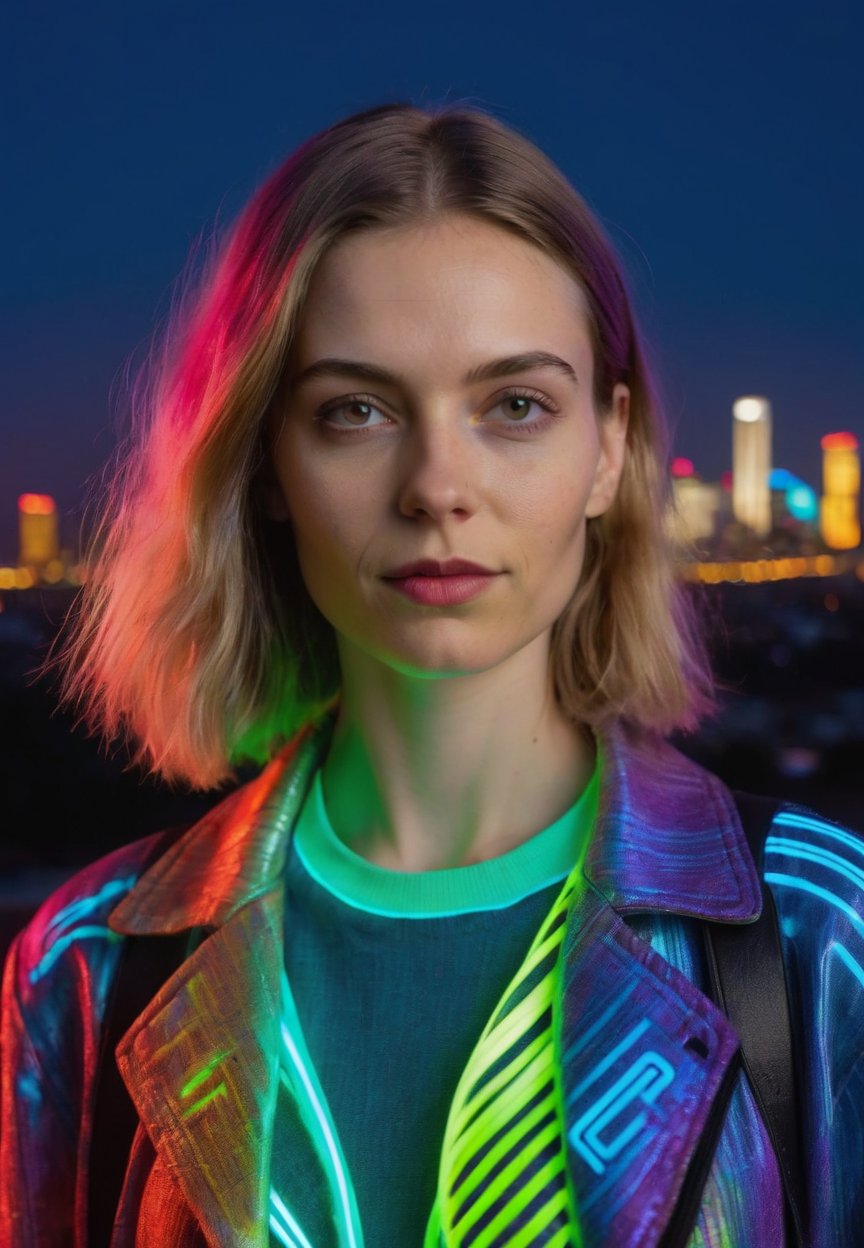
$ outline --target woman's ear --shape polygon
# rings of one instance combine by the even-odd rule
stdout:
[[[614,388],[610,410],[599,418],[598,425],[600,452],[593,485],[586,508],[586,517],[599,516],[608,510],[615,498],[625,461],[629,416],[630,390],[624,383],[617,383]]]

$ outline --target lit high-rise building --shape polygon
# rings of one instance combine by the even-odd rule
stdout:
[[[19,518],[19,564],[23,567],[33,567],[42,571],[51,562],[59,559],[59,541],[57,509],[54,499],[47,495],[27,493],[20,495],[18,500]]]
[[[769,478],[772,467],[771,459],[772,451],[771,406],[766,397],[746,396],[736,400],[733,405],[733,513],[736,520],[747,526],[759,536],[766,536],[771,530],[772,520]]]
[[[696,475],[692,461],[683,457],[677,457],[672,461],[671,470],[674,505],[667,516],[667,528],[676,542],[686,545],[690,545],[714,538],[723,501],[723,491],[718,484],[705,483]]]
[[[823,540],[828,547],[839,550],[853,549],[861,545],[861,530],[859,514],[860,467],[857,438],[846,431],[826,435],[821,440],[823,455],[823,495],[820,508],[820,530]]]

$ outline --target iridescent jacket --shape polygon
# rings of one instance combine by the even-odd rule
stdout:
[[[292,827],[333,728],[330,714],[306,726],[255,778],[223,799],[143,873],[141,865],[154,837],[130,843],[85,867],[48,898],[9,950],[2,987],[2,1136],[0,1140],[0,1247],[84,1248],[94,1069],[106,999],[124,935],[204,928],[205,937],[146,1006],[116,1048],[118,1065],[139,1116],[110,1248],[252,1248],[267,1245],[270,1156],[276,1101],[280,984],[284,964],[283,877]],[[587,884],[565,919],[555,1013],[567,1171],[588,1248],[649,1248],[661,1244],[737,1046],[737,1033],[709,997],[697,920],[745,924],[760,913],[760,882],[730,794],[721,781],[662,741],[637,743],[618,727],[598,737],[602,765],[599,814],[584,869]],[[766,846],[765,881],[776,901],[788,974],[801,1000],[795,1040],[804,1075],[803,1121],[813,1248],[847,1248],[864,1240],[864,844],[855,833],[787,804],[776,817]],[[689,1248],[780,1248],[785,1241],[778,1165],[744,1073],[739,1072],[702,1196]],[[528,1230],[517,1201],[509,1223],[474,1246],[561,1244],[552,1235]],[[297,1137],[296,1164],[302,1168],[314,1141]],[[351,1248],[357,1237],[335,1227],[333,1242]],[[197,1112],[189,1113],[189,1087],[195,1084]]]

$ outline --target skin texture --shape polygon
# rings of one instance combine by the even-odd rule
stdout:
[[[288,364],[290,381],[311,364],[327,356],[374,363],[401,378],[392,384],[342,377],[320,377],[288,390],[271,428],[274,476],[267,503],[271,518],[289,521],[307,591],[336,632],[342,672],[342,708],[321,776],[326,807],[337,836],[369,861],[392,870],[417,871],[469,865],[509,851],[559,818],[580,795],[594,768],[593,735],[567,721],[555,705],[548,670],[550,631],[576,589],[583,561],[586,518],[604,513],[614,499],[625,455],[629,390],[618,383],[608,413],[596,413],[591,399],[593,363],[583,293],[571,275],[541,250],[488,222],[453,213],[429,224],[363,233],[339,241],[316,269]],[[462,556],[501,573],[481,595],[459,606],[429,607],[405,599],[380,578],[411,558]],[[555,353],[573,366],[579,384],[552,369],[538,368],[467,385],[463,375],[489,360],[533,350]],[[558,411],[547,413],[536,400],[506,397],[513,387],[536,391]],[[315,422],[322,405],[336,398],[344,405]],[[547,426],[531,434],[518,429],[545,420]],[[367,433],[338,433],[334,428],[369,427]]]

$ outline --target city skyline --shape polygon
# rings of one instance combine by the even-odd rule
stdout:
[[[324,24],[315,11],[262,1],[250,9],[194,11],[158,3],[143,9],[52,5],[46,11],[18,6],[9,18],[11,129],[4,168],[14,192],[1,206],[10,245],[4,266],[0,418],[0,549],[15,548],[15,497],[25,490],[56,497],[67,541],[79,531],[85,481],[97,480],[125,426],[129,391],[180,290],[179,280],[222,237],[254,189],[302,142],[337,119],[387,101],[477,106],[522,132],[554,161],[594,213],[620,258],[652,372],[658,380],[677,455],[693,458],[703,478],[715,481],[731,463],[727,413],[737,395],[770,396],[778,463],[815,486],[819,431],[842,427],[864,440],[860,395],[864,394],[864,259],[859,226],[864,210],[858,53],[864,12],[833,0],[816,9],[793,0],[781,10],[758,2],[697,12],[677,0],[649,13],[634,1],[562,11],[542,1],[518,30],[483,0],[449,17],[438,8],[419,16],[388,0],[365,14],[358,37],[356,11],[347,5]]]
[[[693,476],[707,484],[726,482],[731,485],[737,445],[743,424],[747,433],[758,427],[757,411],[761,416],[764,407],[770,425],[772,406],[767,396],[740,395],[732,402],[729,421],[730,437],[729,464],[713,478],[703,472],[697,459],[674,448],[669,463],[671,477]],[[852,431],[825,430],[814,435],[819,457],[816,465],[810,464],[806,475],[792,471],[786,463],[775,464],[775,439],[769,431],[768,454],[768,476],[785,472],[792,481],[807,485],[817,497],[821,495],[826,438],[851,439],[856,448],[860,441]],[[0,566],[12,564],[17,558],[18,536],[18,509],[14,502],[25,495],[34,497],[49,496],[54,504],[55,498],[50,492],[27,487],[14,496],[12,515],[5,514],[7,510],[0,499]],[[81,555],[77,530],[71,534],[72,521],[69,516],[64,517],[62,507],[57,506],[59,545],[66,550],[72,550],[74,559]],[[741,410],[746,413],[751,408],[754,416],[745,416],[744,422],[738,417]],[[681,464],[690,465],[686,470],[676,469]],[[748,491],[753,492],[752,480],[747,486]],[[755,423],[747,430],[751,418]],[[766,478],[766,500],[769,489]]]
[[[690,457],[674,456],[668,465],[672,489],[666,523],[679,548],[679,555],[687,577],[712,581],[727,579],[773,580],[805,575],[825,575],[839,570],[844,560],[825,556],[856,552],[854,563],[859,577],[864,575],[864,562],[857,559],[862,544],[859,439],[849,431],[831,431],[821,435],[821,493],[784,467],[774,465],[771,401],[765,395],[742,395],[734,400],[731,411],[733,469],[722,473],[719,482],[704,481]],[[26,589],[37,584],[80,583],[85,574],[82,545],[62,541],[56,500],[51,495],[28,492],[18,497],[19,552],[16,566],[0,559],[0,590]]]

